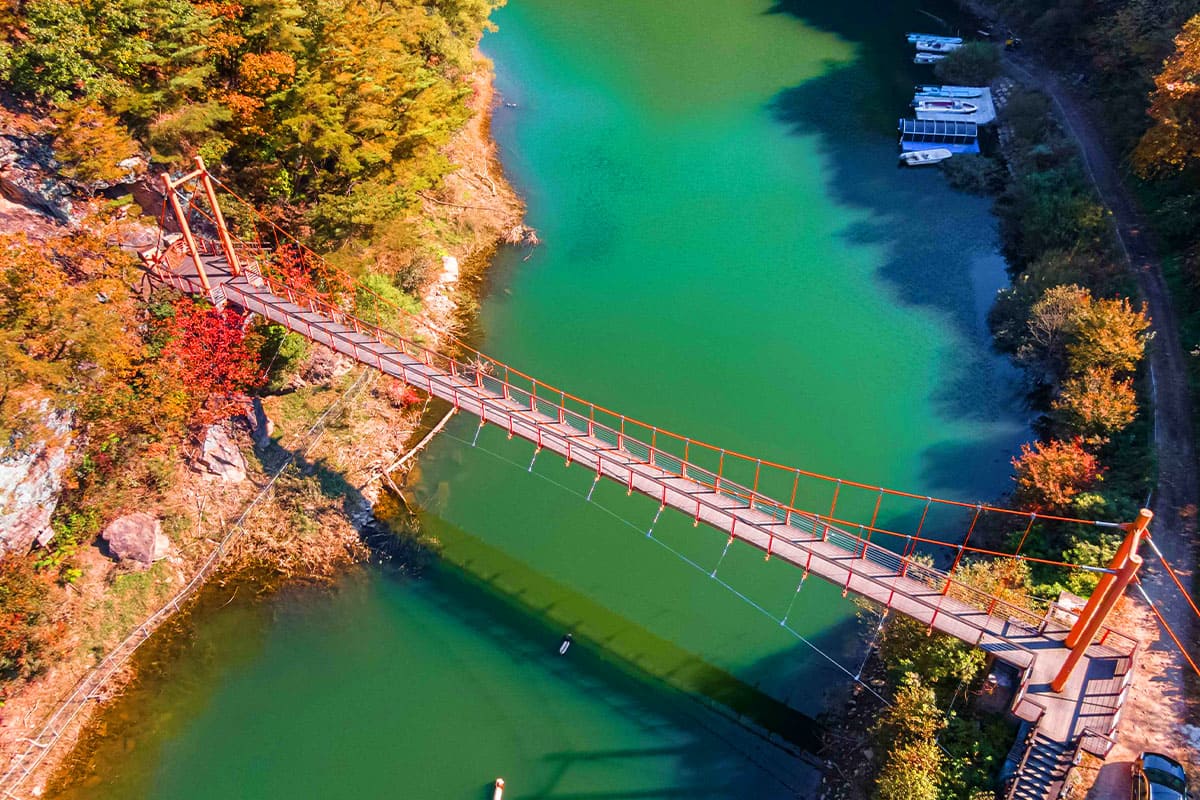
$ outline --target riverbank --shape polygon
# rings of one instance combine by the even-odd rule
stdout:
[[[69,767],[52,782],[60,787],[85,777],[71,774],[87,761],[86,750],[68,755],[66,747],[133,676],[128,666],[119,665],[102,687],[90,687],[91,702],[82,703],[68,731],[57,724],[50,733],[42,727],[83,678],[123,641],[129,631],[148,630],[146,620],[161,621],[160,604],[170,609],[177,589],[191,585],[217,545],[224,553],[215,583],[264,593],[293,582],[326,583],[373,554],[391,555],[390,533],[374,519],[373,507],[380,501],[381,471],[394,464],[419,437],[423,403],[419,396],[359,370],[324,348],[299,346],[303,352],[277,392],[266,395],[241,420],[219,426],[235,468],[215,476],[192,457],[163,479],[162,501],[144,510],[164,519],[171,555],[143,571],[115,565],[99,547],[86,543],[71,554],[80,578],[56,588],[54,623],[65,635],[46,656],[47,667],[31,680],[7,691],[0,724],[0,764],[26,764],[38,757],[39,767],[22,788],[39,795],[60,758],[68,758]],[[477,55],[469,120],[444,148],[444,156],[459,166],[436,192],[427,193],[421,213],[443,242],[439,249],[446,258],[471,266],[463,274],[481,272],[499,243],[524,238],[522,203],[505,181],[489,134],[492,94],[490,63]],[[419,290],[423,301],[420,322],[428,340],[472,327],[476,285],[446,267]],[[45,757],[45,734],[52,733],[56,746],[50,757]],[[242,519],[243,509],[253,500],[253,511]],[[282,339],[276,355],[290,347]]]
[[[1090,183],[1112,213],[1112,225],[1124,264],[1134,278],[1147,307],[1154,339],[1148,349],[1149,389],[1153,407],[1153,435],[1157,475],[1150,506],[1155,513],[1153,528],[1155,546],[1184,574],[1193,573],[1196,562],[1196,510],[1200,494],[1187,367],[1173,300],[1163,276],[1163,266],[1153,235],[1124,177],[1096,107],[1038,59],[1036,53],[1026,52],[1005,59],[1014,77],[1037,86],[1052,98],[1060,120],[1078,144]],[[1126,613],[1131,629],[1139,631],[1142,648],[1138,683],[1128,702],[1118,742],[1105,764],[1097,769],[1088,797],[1097,800],[1121,794],[1127,788],[1127,763],[1146,750],[1177,754],[1193,774],[1200,770],[1191,732],[1199,720],[1195,677],[1144,603],[1131,597]],[[1143,581],[1147,592],[1186,647],[1196,641],[1197,624],[1189,606],[1155,558],[1148,556]]]

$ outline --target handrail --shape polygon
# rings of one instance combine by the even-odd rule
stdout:
[[[406,337],[362,319],[316,293],[301,291],[264,272],[253,276],[255,281],[282,299],[329,317],[334,323],[352,328],[356,334],[367,334],[434,369],[440,363],[450,375],[471,375],[478,385],[508,400],[518,398],[530,411],[551,410],[560,423],[599,438],[634,456],[628,449],[631,443],[643,451],[642,462],[680,478],[698,481],[714,491],[789,523],[795,515],[808,520],[813,531],[819,526],[852,546],[843,548],[882,565],[895,564],[900,576],[913,571],[925,575],[928,585],[984,611],[990,619],[998,613],[1040,630],[1048,623],[1044,617],[1025,608],[990,595],[943,572],[911,559],[872,542],[871,534],[876,532],[962,551],[994,554],[990,551],[895,533],[866,525],[856,526],[868,536],[853,534],[836,526],[852,524],[835,516],[799,509],[724,477],[720,464],[716,472],[691,462],[686,444],[683,455],[663,450],[657,444],[657,428],[652,427],[649,443],[629,433],[629,419],[621,416],[615,427],[596,420],[597,413],[608,413],[588,402],[586,415],[566,406],[569,396],[560,390],[547,397],[545,384],[516,372],[532,382],[528,389],[511,382],[514,372],[498,362],[478,359],[468,364],[416,343]],[[195,291],[196,283],[172,274],[173,284],[187,283],[186,291]],[[980,632],[978,643],[987,632],[986,627],[971,625]],[[356,350],[359,343],[340,337]],[[503,379],[493,374],[504,370]],[[545,387],[539,397],[538,386]],[[454,390],[453,384],[442,386]]]
[[[451,336],[454,345],[477,358],[503,369],[508,378],[518,377],[552,395],[559,395],[563,406],[570,401],[622,421],[624,425],[642,428],[646,432],[670,439],[687,448],[701,448],[722,460],[735,459],[755,467],[756,473],[764,467],[824,482],[835,486],[835,492],[845,486],[875,493],[964,509],[973,509],[1030,519],[1030,525],[1035,521],[1050,521],[1110,528],[1122,528],[1125,524],[1098,520],[1089,520],[940,498],[829,476],[752,456],[669,431],[595,404],[546,383],[513,367],[498,361]],[[353,280],[352,276],[333,265],[265,216],[255,207],[218,179],[212,176],[213,181],[261,221],[305,255]],[[360,283],[358,289],[373,296],[379,302],[395,308],[391,303]]]
[[[1042,717],[1046,712],[1046,708],[1039,703],[1034,703],[1042,709],[1035,722],[1031,723],[1025,742],[1025,749],[1009,783],[1009,787],[1005,796],[1005,800],[1014,800],[1022,775],[1033,750]]]

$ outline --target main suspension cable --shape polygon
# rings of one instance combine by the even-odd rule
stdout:
[[[1157,556],[1195,614],[1200,618],[1200,609],[1182,583],[1164,555],[1147,532],[1145,538]]]
[[[1143,598],[1150,608],[1160,625],[1166,632],[1173,642],[1180,653],[1198,676],[1200,676],[1200,668],[1187,652],[1179,638],[1159,610],[1154,602],[1147,593],[1141,580],[1135,575],[1136,585]]]

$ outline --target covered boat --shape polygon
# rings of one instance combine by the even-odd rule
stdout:
[[[900,119],[899,124],[901,150],[912,151],[945,148],[954,153],[980,153],[978,141],[978,125],[972,122],[955,120],[946,121],[936,120]]]
[[[914,63],[919,64],[932,64],[945,58],[946,54],[938,54],[926,52],[918,52],[913,59]]]

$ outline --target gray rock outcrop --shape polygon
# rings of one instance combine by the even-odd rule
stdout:
[[[222,425],[212,425],[206,431],[196,463],[199,467],[229,483],[238,483],[246,479],[246,462],[239,448],[226,427]]]
[[[12,202],[35,210],[64,225],[72,220],[71,186],[56,177],[59,165],[54,156],[49,136],[37,136],[15,132],[0,135],[0,194]]]
[[[44,545],[53,537],[50,520],[58,502],[62,486],[62,475],[68,464],[68,446],[70,441],[71,415],[65,412],[46,412],[42,421],[48,434],[44,440],[0,447],[0,555],[9,552],[26,552],[36,543]]]
[[[104,529],[101,534],[113,556],[123,562],[131,562],[137,565],[148,566],[154,562],[167,556],[170,549],[170,540],[162,533],[160,520],[151,515],[141,511],[114,519]]]

